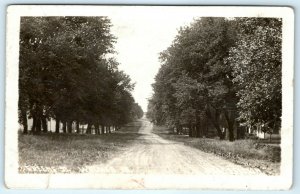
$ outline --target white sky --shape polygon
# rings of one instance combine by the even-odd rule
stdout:
[[[160,52],[166,49],[172,42],[177,34],[178,27],[190,24],[193,20],[193,14],[187,14],[181,15],[157,13],[140,13],[134,12],[129,15],[117,14],[109,17],[113,25],[112,32],[117,38],[117,42],[115,45],[115,49],[117,52],[116,58],[120,64],[119,68],[131,76],[132,81],[136,83],[135,88],[133,92],[133,96],[138,104],[142,107],[144,111],[147,111],[148,98],[151,97],[152,91],[152,84],[160,66],[161,65],[158,58]]]

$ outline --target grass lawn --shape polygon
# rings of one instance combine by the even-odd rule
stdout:
[[[96,135],[60,134],[55,134],[53,133],[37,135],[27,135],[19,134],[19,173],[68,173],[85,172],[85,166],[98,162],[105,162],[119,153],[131,144],[136,138],[140,136],[137,132],[141,126],[141,122],[134,122],[122,128],[120,131],[110,134]],[[123,131],[130,132],[128,133],[123,133]]]
[[[233,142],[226,140],[221,141],[217,139],[203,138],[192,138],[185,135],[179,135],[172,133],[164,128],[165,127],[154,126],[153,130],[157,134],[166,139],[170,140],[184,143],[186,145],[196,148],[205,152],[212,153],[216,155],[220,156],[233,162],[241,165],[253,167],[258,168],[267,174],[272,175],[278,175],[280,172],[280,168],[281,152],[280,145],[268,145],[264,143],[259,142],[259,140],[237,140]]]

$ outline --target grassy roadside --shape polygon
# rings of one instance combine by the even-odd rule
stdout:
[[[205,152],[214,154],[231,161],[237,164],[250,167],[257,168],[269,175],[278,175],[280,172],[280,165],[281,153],[280,146],[272,146],[260,143],[256,140],[237,140],[233,142],[225,141],[221,141],[216,139],[202,138],[193,138],[186,136],[173,134],[168,131],[165,127],[154,126],[153,131],[160,136],[165,139],[184,143],[184,144],[198,149]]]
[[[66,134],[54,134],[30,135],[19,134],[19,173],[72,173],[85,172],[85,166],[90,165],[96,162],[105,162],[120,153],[134,141],[139,135],[137,132],[141,126],[141,122],[134,122],[124,127],[117,132],[116,133],[100,135],[88,135]],[[123,133],[123,131],[130,132],[128,133]]]

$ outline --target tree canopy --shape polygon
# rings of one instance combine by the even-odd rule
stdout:
[[[166,125],[179,131],[184,127],[188,127],[190,136],[202,137],[206,135],[205,126],[209,120],[221,140],[225,138],[221,126],[227,128],[230,142],[234,140],[234,129],[241,125],[251,126],[265,124],[277,129],[280,127],[281,103],[281,20],[274,18],[198,18],[189,26],[181,27],[171,46],[161,53],[160,57],[162,65],[156,77],[153,85],[154,93],[149,102],[147,115],[155,124]]]
[[[134,87],[128,75],[118,69],[118,63],[114,58],[107,57],[114,52],[113,44],[117,40],[110,32],[111,23],[107,17],[22,17],[20,30],[19,83],[19,120],[24,126],[24,132],[27,132],[27,117],[32,118],[33,122],[32,131],[41,132],[41,127],[46,130],[46,120],[50,118],[56,119],[57,126],[56,128],[59,133],[59,122],[64,124],[63,129],[70,128],[68,124],[74,122],[91,125],[99,128],[99,125],[108,126],[119,126],[135,118],[139,118],[142,116],[141,109],[134,101],[131,92]]]
[[[272,19],[266,18],[262,19],[246,18],[237,18],[238,29],[236,46],[230,49],[230,54],[227,60],[233,69],[233,80],[232,80],[237,87],[237,95],[239,98],[237,105],[239,109],[239,119],[243,125],[263,125],[265,131],[276,130],[280,127],[281,117],[281,108],[282,92],[281,80],[282,58],[282,52],[281,48],[282,40],[282,34],[281,30],[282,24],[281,19]]]

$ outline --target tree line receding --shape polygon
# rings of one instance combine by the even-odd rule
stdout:
[[[155,124],[166,125],[180,133],[186,128],[191,137],[200,137],[207,136],[206,126],[210,125],[216,132],[220,139],[225,139],[224,127],[228,132],[228,138],[231,142],[238,137],[234,134],[234,130],[241,130],[247,128],[259,128],[264,132],[273,133],[279,131],[281,126],[282,92],[281,80],[282,56],[282,20],[278,18],[219,18],[203,18],[197,19],[189,26],[181,27],[171,46],[164,51],[160,53],[161,67],[156,77],[153,85],[154,93],[149,102],[147,115]]]
[[[117,128],[122,125],[134,119],[142,117],[143,113],[142,109],[134,100],[131,94],[134,86],[128,75],[118,69],[118,62],[111,56],[114,52],[113,44],[117,40],[110,32],[111,23],[107,17],[21,17],[20,32],[19,81],[19,121],[23,126],[23,132],[26,133],[31,130],[35,135],[43,132],[47,132],[47,121],[51,118],[56,120],[56,125],[55,132],[72,132],[72,125],[77,126],[75,131],[79,132],[79,124],[87,125],[86,133],[90,133],[93,126],[97,135],[104,132],[104,128],[109,129],[113,127]],[[28,118],[32,119],[33,123],[31,129],[28,129]]]

